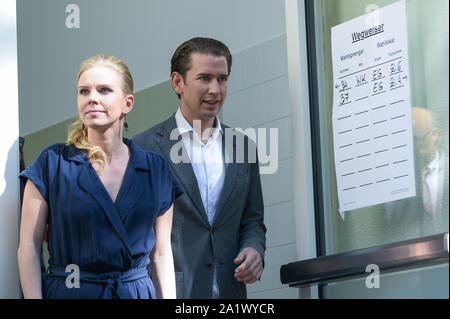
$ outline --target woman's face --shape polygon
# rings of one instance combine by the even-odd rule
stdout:
[[[114,126],[121,128],[123,115],[127,114],[132,109],[134,100],[132,95],[125,95],[122,89],[123,85],[123,81],[119,72],[109,67],[99,65],[88,69],[82,73],[78,81],[77,94],[77,100],[79,116],[85,126],[89,128],[102,130],[104,131]]]

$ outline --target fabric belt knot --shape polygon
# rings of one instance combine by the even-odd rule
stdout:
[[[118,271],[106,273],[93,273],[80,270],[80,282],[95,283],[104,285],[103,298],[106,299],[112,299],[116,298],[123,299],[129,299],[133,298],[130,290],[126,288],[124,284],[130,282],[144,278],[149,276],[147,268],[132,268],[127,271],[123,272]],[[70,274],[70,272],[66,272],[64,268],[54,267],[49,267],[48,277],[56,277],[66,279]],[[76,287],[71,289],[77,289]]]

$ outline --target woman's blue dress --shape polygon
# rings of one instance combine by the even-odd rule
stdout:
[[[61,144],[55,144],[44,149],[32,164],[20,174],[21,178],[31,180],[48,204],[48,229],[49,267],[42,289],[44,298],[155,298],[155,292],[147,267],[150,261],[149,255],[155,243],[154,224],[155,218],[169,209],[175,198],[182,194],[183,190],[172,174],[166,160],[156,153],[143,150],[132,141],[124,139],[131,152],[124,178],[115,202],[113,202],[102,182],[89,161],[85,152],[74,147]],[[77,273],[73,269],[79,269],[79,289],[75,286]]]

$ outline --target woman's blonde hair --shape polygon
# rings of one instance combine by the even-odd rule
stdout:
[[[68,139],[66,145],[73,145],[78,148],[86,151],[89,160],[92,164],[97,163],[101,165],[97,170],[98,174],[102,172],[106,166],[106,155],[100,147],[92,145],[88,141],[88,133],[87,128],[83,123],[79,117],[78,120],[70,126],[69,130]],[[81,74],[87,70],[96,66],[107,66],[117,71],[121,75],[123,82],[122,90],[125,95],[133,94],[133,79],[127,66],[117,57],[104,55],[96,55],[84,61],[80,67],[76,79],[76,83],[78,84]]]

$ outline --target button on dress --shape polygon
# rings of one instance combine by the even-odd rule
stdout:
[[[131,140],[124,139],[125,144],[129,147],[131,154],[120,190],[114,203],[87,157],[86,153],[72,145],[55,144],[44,149],[32,164],[19,175],[22,180],[30,179],[39,191],[48,204],[48,247],[50,256],[48,274],[43,283],[43,298],[155,298],[155,292],[147,267],[150,261],[150,253],[155,243],[154,224],[156,217],[169,209],[175,198],[183,194],[183,189],[172,174],[166,160],[157,153],[143,150]],[[79,288],[74,287],[74,264],[79,270]]]

